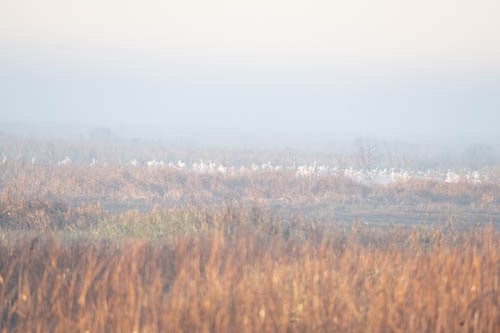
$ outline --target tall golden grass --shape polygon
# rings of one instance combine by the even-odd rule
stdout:
[[[212,231],[166,240],[122,239],[118,240],[70,240],[45,236],[34,237],[20,236],[0,239],[0,324],[3,332],[308,332],[500,332],[500,234],[491,226],[466,232],[439,228],[421,229],[372,229],[356,224],[349,230],[330,228],[311,228],[299,235],[286,228],[276,229],[270,219],[259,223],[227,215]]]

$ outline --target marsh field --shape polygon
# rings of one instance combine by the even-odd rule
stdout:
[[[1,137],[0,166],[0,326],[2,332],[414,332],[500,332],[500,170],[495,163],[452,167],[400,155],[377,155],[369,145],[350,154],[334,155],[290,151],[272,152],[250,150],[166,148],[138,144],[84,143],[13,138],[5,135]]]

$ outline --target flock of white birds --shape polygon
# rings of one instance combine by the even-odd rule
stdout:
[[[412,170],[397,168],[381,168],[363,169],[351,167],[345,168],[314,162],[309,164],[299,165],[294,164],[290,165],[276,165],[271,162],[259,164],[255,163],[245,166],[230,166],[210,161],[200,160],[191,164],[181,160],[168,162],[154,159],[146,161],[141,161],[134,159],[127,163],[133,167],[142,168],[168,168],[181,171],[205,174],[237,175],[254,174],[270,172],[292,172],[299,178],[334,176],[344,176],[356,182],[367,184],[389,184],[397,182],[403,182],[411,180],[429,180],[450,183],[456,183],[463,182],[476,184],[485,182],[490,180],[488,173],[475,170],[440,170],[428,169],[424,171],[420,170]],[[65,158],[57,162],[57,166],[67,166],[73,164],[72,160],[68,155]],[[99,165],[106,166],[107,162],[99,163],[94,157],[87,166],[94,167]],[[0,164],[6,164],[8,160],[7,155],[3,154],[0,157]],[[36,165],[37,159],[33,156],[31,163]]]

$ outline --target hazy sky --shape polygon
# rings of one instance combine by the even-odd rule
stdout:
[[[215,0],[160,1],[92,0],[1,0],[0,5],[0,125],[20,122],[75,123],[116,127],[120,126],[162,129],[187,133],[203,129],[239,132],[256,130],[400,136],[462,136],[499,138],[500,110],[500,0],[429,0],[415,1],[393,0],[366,1],[280,0],[227,1]]]

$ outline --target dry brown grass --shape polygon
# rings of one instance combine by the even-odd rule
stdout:
[[[170,169],[153,169],[114,165],[89,167],[78,165],[56,167],[48,162],[64,157],[66,153],[59,149],[59,154],[37,166],[12,160],[0,166],[0,332],[256,332],[500,332],[500,237],[498,225],[500,206],[500,186],[498,180],[479,185],[414,181],[386,186],[357,184],[343,177],[299,178],[289,171],[231,176],[194,174]],[[409,226],[400,217],[422,224]],[[493,223],[488,227],[473,227],[489,221]],[[466,221],[458,226],[457,214]],[[46,151],[58,150],[47,143]],[[315,215],[316,209],[326,215]],[[151,157],[154,152],[142,152]],[[448,222],[440,226],[443,217]]]
[[[133,203],[150,208],[156,205],[164,207],[176,207],[182,204],[208,205],[229,199],[244,202],[257,201],[267,204],[283,200],[297,205],[325,200],[343,204],[371,203],[425,205],[444,205],[451,204],[470,207],[499,209],[500,205],[500,183],[494,181],[483,184],[473,184],[463,183],[453,184],[428,181],[413,181],[394,184],[387,186],[373,184],[369,186],[358,184],[342,176],[328,176],[316,178],[297,178],[294,173],[288,171],[237,175],[199,174],[166,168],[159,169],[137,168],[129,166],[104,166],[88,167],[75,165],[60,167],[22,164],[17,162],[12,162],[0,166],[0,192],[2,201],[17,201],[35,198],[42,200],[63,202],[69,205],[93,204],[100,203],[105,206],[122,205]]]
[[[436,229],[405,230],[397,229],[368,230],[356,224],[349,232],[329,229],[309,230],[299,238],[286,230],[274,230],[272,221],[239,221],[237,216],[230,221],[219,221],[213,231],[170,240],[147,241],[138,239],[94,241],[87,240],[71,241],[47,237],[29,238],[4,238],[0,240],[0,324],[3,331],[78,332],[321,332],[498,332],[500,328],[500,240],[498,232],[491,227],[460,233]],[[227,224],[239,223],[234,229]]]

